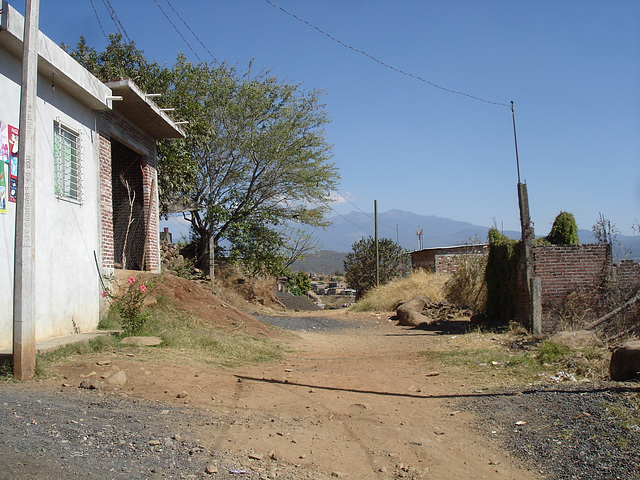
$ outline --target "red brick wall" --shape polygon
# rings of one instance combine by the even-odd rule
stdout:
[[[108,269],[114,269],[113,218],[112,189],[111,145],[110,138],[100,131],[99,136],[100,168],[100,193],[101,237],[102,261],[102,267]]]
[[[120,173],[113,171],[112,135],[115,135],[120,143],[124,144],[121,138],[129,139],[140,150],[145,150],[146,155],[142,155],[136,166],[137,172],[131,172],[133,183],[137,185],[143,199],[142,205],[144,214],[143,227],[146,232],[146,237],[141,240],[142,244],[146,243],[146,253],[144,261],[144,270],[160,271],[160,259],[158,233],[159,219],[155,139],[134,128],[130,123],[113,112],[100,112],[101,124],[99,133],[101,202],[100,200],[102,247],[102,266],[109,269],[114,268],[116,263],[114,244],[113,201],[114,193],[113,187],[114,183],[113,176]]]
[[[615,277],[619,285],[631,290],[636,291],[640,288],[640,264],[630,260],[624,260],[613,266],[615,267]]]
[[[537,246],[533,248],[534,262],[534,276],[541,278],[542,300],[542,330],[549,333],[557,330],[559,326],[557,316],[553,314],[560,308],[569,294],[576,291],[591,289],[595,290],[602,285],[610,272],[611,262],[610,246],[604,244],[584,244],[580,245],[547,245]]]

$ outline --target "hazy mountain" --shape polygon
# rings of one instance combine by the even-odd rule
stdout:
[[[452,246],[467,243],[470,239],[477,238],[482,242],[486,242],[489,226],[481,226],[432,215],[427,216],[400,210],[392,210],[378,214],[378,238],[390,238],[409,251],[418,250],[418,237],[416,233],[419,227],[424,231],[422,248]],[[332,224],[325,230],[321,229],[309,230],[319,241],[321,249],[337,252],[350,252],[354,242],[364,237],[374,236],[374,213],[352,212],[344,215],[329,217]],[[616,238],[622,243],[618,251],[618,257],[640,259],[640,236],[628,236],[620,235]],[[595,238],[590,230],[579,230],[580,243],[595,243]],[[503,231],[509,238],[520,239],[520,231]],[[539,231],[536,236],[546,236],[549,231]]]
[[[291,267],[293,271],[298,271],[313,272],[322,275],[330,275],[339,272],[344,272],[344,260],[347,254],[333,251],[320,250],[322,251],[312,252],[304,256],[303,260],[296,260]]]
[[[426,216],[399,210],[391,210],[387,212],[378,214],[378,238],[388,238],[394,241],[399,241],[400,245],[410,251],[419,249],[417,232],[419,228],[423,230],[422,248],[460,245],[476,237],[486,243],[489,227],[474,225],[470,223],[432,215]],[[364,237],[375,235],[374,214],[367,214],[360,212],[352,212],[341,216],[333,216],[328,219],[333,223],[325,230],[317,229],[310,232],[319,240],[323,250],[330,250],[338,252],[347,252],[351,251],[353,243]],[[505,231],[505,235],[514,238],[519,238],[519,232]]]

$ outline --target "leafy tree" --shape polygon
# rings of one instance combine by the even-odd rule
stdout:
[[[97,53],[81,38],[75,50],[66,50],[102,80],[118,76],[129,76],[143,89],[163,94],[159,102],[176,109],[173,117],[190,122],[184,127],[187,137],[183,140],[159,142],[158,182],[163,213],[183,211],[195,235],[198,265],[206,267],[211,239],[217,254],[238,259],[253,272],[273,272],[286,267],[287,257],[281,250],[295,250],[284,226],[294,223],[326,227],[328,192],[334,189],[339,178],[337,169],[330,159],[330,147],[325,138],[324,127],[328,120],[318,91],[303,92],[299,86],[281,82],[266,71],[241,73],[229,65],[193,64],[180,54],[172,68],[159,67],[155,62],[148,62],[132,42],[126,44],[119,35],[110,35],[110,43],[102,53]]]
[[[154,90],[158,88],[165,90],[168,86],[168,70],[154,62],[149,62],[145,57],[143,51],[137,49],[134,42],[125,42],[120,34],[109,34],[109,43],[103,52],[97,52],[94,48],[87,45],[85,38],[81,36],[75,48],[64,44],[60,46],[77,61],[98,78],[104,81],[125,77],[131,78],[142,90]]]
[[[356,298],[360,298],[370,289],[376,286],[376,253],[375,239],[370,236],[355,242],[352,246],[352,252],[348,253],[344,261],[345,279],[349,287],[356,290]],[[402,271],[406,271],[408,267],[408,256],[405,250],[386,237],[378,240],[379,272],[380,283],[384,284],[401,275]]]
[[[551,244],[568,245],[579,244],[578,230],[576,222],[573,214],[566,212],[562,212],[556,216],[550,232],[546,238]]]
[[[306,295],[309,291],[311,287],[311,280],[308,274],[302,271],[289,275],[289,280],[285,287],[286,291],[295,295],[302,296]]]

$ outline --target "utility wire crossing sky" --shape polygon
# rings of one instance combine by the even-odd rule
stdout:
[[[243,69],[264,67],[288,83],[300,83],[303,90],[322,89],[331,124],[325,128],[342,178],[332,209],[343,214],[356,209],[371,212],[376,199],[379,211],[397,209],[489,226],[496,223],[509,230],[518,230],[517,178],[510,101],[515,101],[521,176],[528,187],[531,212],[537,234],[545,236],[559,211],[573,212],[580,228],[590,230],[601,212],[625,234],[630,235],[640,216],[640,2],[633,0],[536,1],[532,2],[448,0],[369,0],[298,2],[294,0],[246,0],[242,1],[202,0],[73,0],[40,3],[40,29],[56,42],[75,45],[81,35],[98,51],[104,48],[108,34],[118,32],[142,49],[148,59],[171,65],[180,51],[193,61],[227,62]]]

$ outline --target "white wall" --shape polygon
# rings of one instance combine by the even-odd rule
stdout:
[[[100,259],[99,216],[99,160],[93,144],[97,139],[95,132],[95,113],[58,87],[52,92],[50,78],[38,78],[38,99],[36,107],[36,178],[35,193],[36,215],[34,222],[36,258],[35,263],[35,328],[37,340],[95,329],[99,319],[99,306],[101,295],[100,281],[94,260],[94,250]],[[56,117],[68,127],[80,133],[82,145],[83,183],[83,205],[57,199],[54,192],[53,127]],[[13,250],[15,226],[15,203],[8,203],[8,213],[0,216],[0,308],[0,348],[6,349],[12,342],[12,316]],[[20,61],[0,49],[0,121],[17,127],[19,120],[19,90]]]

